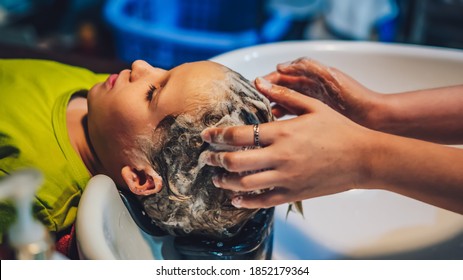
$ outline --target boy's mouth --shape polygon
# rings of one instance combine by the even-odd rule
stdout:
[[[110,75],[106,81],[106,83],[109,89],[112,89],[113,88],[116,81],[119,76],[118,74],[114,74]]]

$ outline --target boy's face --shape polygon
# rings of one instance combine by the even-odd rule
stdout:
[[[139,136],[149,136],[157,126],[166,116],[189,112],[193,114],[199,108],[203,108],[210,103],[211,98],[221,98],[216,91],[212,96],[211,90],[207,90],[211,81],[224,79],[226,68],[215,63],[206,61],[184,64],[169,71],[153,67],[144,61],[139,60],[132,63],[132,70],[123,70],[117,75],[112,75],[103,83],[96,84],[88,93],[88,123],[90,139],[96,154],[104,169],[105,173],[112,177],[118,184],[124,185],[121,176],[121,168],[125,165],[143,165],[147,162],[130,162],[141,158],[134,154]]]
[[[143,61],[135,61],[131,70],[124,70],[118,75],[111,75],[106,82],[95,85],[88,93],[88,123],[89,137],[100,164],[103,168],[102,172],[109,176],[121,187],[127,186],[138,198],[147,214],[162,228],[172,234],[179,235],[194,233],[219,237],[232,235],[258,210],[250,209],[237,209],[230,204],[230,193],[213,186],[211,177],[222,170],[205,165],[203,154],[215,149],[229,149],[233,147],[213,147],[201,140],[200,132],[208,126],[227,126],[259,123],[271,121],[272,117],[268,100],[264,99],[247,80],[223,66],[207,61],[184,64],[168,71],[153,67]]]

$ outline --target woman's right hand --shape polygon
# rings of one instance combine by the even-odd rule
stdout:
[[[336,68],[326,66],[311,59],[303,57],[288,63],[277,64],[277,70],[265,76],[265,79],[274,84],[286,87],[308,96],[318,99],[352,120],[358,123],[368,127],[371,120],[372,110],[375,110],[375,104],[380,104],[377,100],[381,95],[365,87],[355,80]],[[276,117],[281,117],[289,112],[277,103],[272,110]]]
[[[256,79],[256,88],[271,100],[284,107],[289,113],[298,116],[292,119],[260,124],[260,149],[230,152],[210,152],[205,158],[208,165],[221,167],[229,172],[218,176],[213,181],[217,187],[238,192],[265,191],[259,195],[239,193],[231,201],[236,207],[255,208],[267,207],[340,192],[353,188],[364,187],[368,181],[370,148],[375,132],[365,128],[351,121],[318,100],[308,97],[282,86],[274,85],[263,79]],[[255,145],[252,126],[217,127],[205,129],[202,134],[203,140],[212,144],[241,147]]]

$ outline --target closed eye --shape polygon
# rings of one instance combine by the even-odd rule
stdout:
[[[153,98],[154,92],[155,92],[157,88],[154,85],[150,84],[146,96],[147,101],[151,101]]]

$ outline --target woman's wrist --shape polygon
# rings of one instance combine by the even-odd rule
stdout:
[[[388,119],[391,112],[391,105],[389,104],[389,100],[385,94],[378,93],[372,92],[368,100],[365,104],[365,117],[363,123],[359,123],[362,125],[373,130],[380,131],[384,132],[387,125]]]
[[[378,188],[379,183],[378,171],[381,167],[385,158],[387,146],[383,144],[384,142],[383,138],[384,134],[380,132],[366,128],[365,129],[365,133],[361,140],[361,150],[359,153],[360,156],[357,168],[359,172],[359,176],[357,180],[355,188],[364,189],[369,189]]]
[[[390,191],[399,184],[403,183],[403,176],[407,177],[408,175],[405,169],[409,167],[403,165],[404,162],[402,157],[410,151],[417,144],[416,140],[394,135],[371,129],[366,129],[366,137],[363,137],[362,159],[360,168],[361,174],[359,187],[363,189],[381,189]]]

